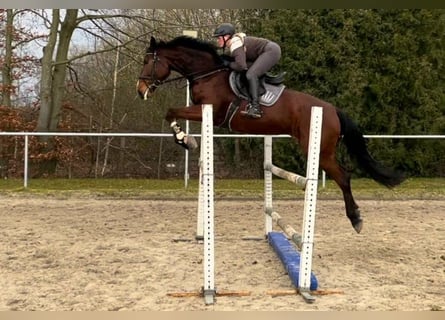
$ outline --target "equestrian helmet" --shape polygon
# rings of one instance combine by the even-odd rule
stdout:
[[[232,24],[228,23],[222,23],[215,29],[214,33],[214,37],[229,35],[232,36],[235,32],[235,28]]]

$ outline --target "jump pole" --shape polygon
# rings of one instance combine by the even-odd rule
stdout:
[[[199,195],[198,212],[197,233],[196,238],[202,238],[204,242],[204,258],[203,262],[204,272],[203,294],[206,305],[214,304],[216,293],[214,271],[215,262],[214,243],[214,195],[213,140],[213,106],[205,103],[202,107],[202,115],[201,140],[199,168],[200,168],[199,181]]]
[[[283,263],[292,281],[305,300],[310,303],[316,299],[310,294],[310,290],[315,290],[317,285],[315,276],[311,273],[312,263],[316,207],[318,183],[319,161],[320,148],[323,114],[322,107],[312,106],[311,117],[309,143],[306,177],[300,176],[277,167],[272,164],[272,136],[265,137],[264,144],[264,177],[265,199],[264,203],[265,217],[265,227],[266,235]],[[282,178],[301,186],[305,189],[304,208],[304,212],[301,238],[292,227],[285,223],[279,214],[273,210],[272,193],[272,173]],[[290,244],[286,244],[286,239],[276,233],[272,232],[274,220],[301,250],[301,254],[296,253],[290,251]],[[295,266],[295,261],[299,261],[299,267]]]

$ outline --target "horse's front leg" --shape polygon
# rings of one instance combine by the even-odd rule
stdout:
[[[167,114],[165,120],[169,122],[171,127],[173,131],[175,142],[183,147],[188,150],[190,149],[194,149],[198,146],[196,140],[193,136],[186,134],[176,120],[178,119],[182,119],[194,121],[202,121],[202,105],[192,105],[194,106],[179,108],[172,108],[168,109]]]

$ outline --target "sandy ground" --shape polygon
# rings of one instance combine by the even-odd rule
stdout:
[[[313,268],[319,283],[319,289],[341,291],[341,293],[318,296],[315,303],[308,304],[298,295],[272,297],[268,291],[291,290],[293,286],[276,255],[265,240],[243,240],[244,237],[261,237],[264,229],[262,201],[240,201],[216,200],[215,216],[216,264],[216,286],[219,291],[249,291],[251,295],[240,297],[217,297],[215,305],[205,305],[201,297],[176,298],[167,294],[178,292],[199,292],[203,282],[203,245],[195,241],[197,201],[172,201],[93,199],[76,197],[60,199],[33,196],[23,197],[1,196],[0,231],[0,310],[55,310],[59,311],[82,310],[96,311],[103,310],[305,310],[445,310],[445,201],[380,201],[358,200],[365,222],[362,234],[356,235],[345,216],[342,201],[318,200]],[[303,207],[303,201],[274,201],[274,208],[299,230],[301,226]]]

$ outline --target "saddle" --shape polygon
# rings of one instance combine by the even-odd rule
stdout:
[[[284,84],[283,86],[285,71],[277,75],[272,75],[267,73],[259,78],[259,103],[264,106],[268,107],[273,105],[278,99],[284,90],[285,86]],[[232,71],[229,77],[229,81],[232,91],[241,99],[250,100],[250,97],[247,80],[245,76],[245,72]]]

